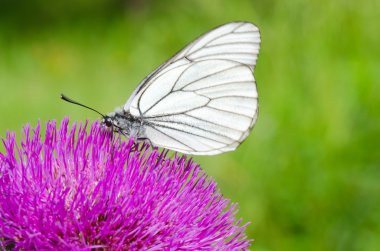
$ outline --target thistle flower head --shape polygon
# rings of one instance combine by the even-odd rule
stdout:
[[[0,154],[0,249],[23,250],[244,250],[249,248],[250,242],[244,234],[245,226],[235,219],[236,205],[231,203],[220,194],[214,181],[204,173],[198,165],[182,156],[167,157],[167,151],[150,150],[148,145],[137,145],[133,140],[123,141],[110,135],[95,121],[87,131],[87,124],[68,126],[68,119],[64,119],[58,130],[54,122],[48,122],[44,137],[41,136],[41,128],[39,124],[32,130],[29,125],[24,127],[21,145],[16,144],[15,133],[8,133],[4,140],[5,152]]]

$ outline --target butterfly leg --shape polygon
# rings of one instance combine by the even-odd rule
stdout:
[[[146,137],[142,137],[137,139],[139,141],[147,142],[152,148],[153,150],[154,146],[150,139]]]
[[[147,142],[152,148],[153,150],[153,146],[151,142],[148,138],[137,138],[137,139],[133,144],[131,148],[131,150],[132,152],[139,151],[138,146],[139,148],[140,142]],[[144,145],[142,145],[140,150],[142,149]]]

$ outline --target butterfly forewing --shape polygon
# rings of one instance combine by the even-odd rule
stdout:
[[[233,150],[245,139],[256,120],[258,109],[258,97],[254,77],[252,73],[258,55],[260,43],[260,36],[257,27],[252,24],[243,22],[236,22],[223,25],[201,36],[170,59],[143,80],[123,108],[143,121],[146,135],[153,144],[159,146],[190,154],[215,154]]]
[[[229,23],[216,28],[201,36],[173,57],[176,59],[186,57],[191,60],[195,61],[205,59],[230,59],[240,63],[249,65],[251,68],[255,65],[260,45],[260,36],[258,28],[251,23],[241,22],[232,22],[234,23]]]

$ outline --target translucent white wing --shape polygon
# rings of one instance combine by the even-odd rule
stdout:
[[[207,59],[229,59],[247,65],[252,68],[255,66],[260,46],[260,34],[258,29],[254,24],[243,22],[233,22],[218,27],[201,36],[177,54],[172,58],[175,60],[185,57],[192,61],[197,61]]]
[[[248,136],[250,130],[256,121],[258,109],[258,97],[254,77],[252,73],[258,54],[260,40],[258,29],[250,23],[229,23],[213,30],[200,37],[181,51],[151,74],[142,82],[124,108],[134,116],[139,117],[144,123],[146,135],[154,145],[163,147],[190,154],[215,154],[233,150]]]
[[[189,61],[195,61],[207,59],[229,59],[247,65],[253,69],[255,65],[259,53],[260,43],[260,36],[259,29],[251,23],[243,22],[232,22],[220,26],[202,35],[184,48],[160,66],[141,81],[141,82],[129,98],[124,107],[124,110],[128,111],[133,100],[137,95],[141,94],[142,89],[147,87],[158,74],[163,74],[169,69],[181,64],[185,64]]]

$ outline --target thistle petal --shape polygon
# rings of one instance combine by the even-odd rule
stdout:
[[[0,154],[0,245],[1,249],[20,250],[90,250],[94,249],[107,250],[245,250],[249,248],[251,240],[247,240],[244,232],[246,225],[240,226],[240,220],[236,221],[236,204],[230,204],[229,200],[222,197],[214,180],[205,174],[199,166],[185,156],[176,155],[170,159],[166,150],[151,149],[147,144],[138,144],[132,140],[123,141],[109,133],[97,122],[90,124],[74,124],[70,127],[67,117],[62,122],[58,130],[54,121],[47,123],[44,137],[42,137],[40,123],[33,129],[28,125],[24,126],[21,144],[17,145],[15,133],[8,133],[3,142],[6,151]]]

